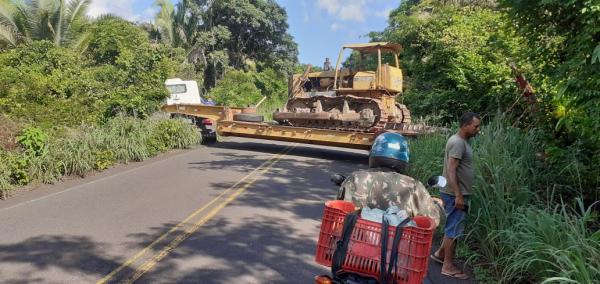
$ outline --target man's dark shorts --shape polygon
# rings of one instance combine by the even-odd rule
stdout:
[[[460,210],[455,207],[455,196],[444,193],[440,193],[443,202],[446,218],[446,222],[444,230],[445,236],[452,239],[458,238],[464,234],[466,220],[467,214],[466,210]],[[465,205],[469,205],[469,196],[464,196]]]

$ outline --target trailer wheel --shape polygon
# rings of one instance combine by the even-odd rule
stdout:
[[[250,114],[245,113],[241,113],[239,114],[234,114],[233,119],[235,121],[255,122],[262,122],[264,121],[264,117],[262,115]]]

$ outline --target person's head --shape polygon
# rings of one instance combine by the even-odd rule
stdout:
[[[409,155],[409,151],[407,139],[399,133],[391,132],[386,132],[379,135],[375,140],[371,148],[369,156],[369,168],[386,168],[402,174],[406,173],[408,169]]]
[[[464,138],[468,139],[475,136],[479,133],[480,129],[480,121],[481,119],[479,115],[473,112],[465,112],[459,119],[460,132],[464,137]]]

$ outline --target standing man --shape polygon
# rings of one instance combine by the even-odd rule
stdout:
[[[441,197],[443,201],[446,218],[443,241],[441,246],[431,257],[433,260],[442,264],[441,274],[460,279],[467,279],[470,277],[458,268],[453,262],[455,253],[456,239],[464,234],[466,218],[473,179],[474,175],[472,162],[473,158],[472,148],[467,141],[478,134],[480,129],[480,116],[472,112],[466,112],[460,118],[459,124],[460,128],[459,131],[448,139],[445,150],[443,175],[448,181],[447,186],[441,190]]]

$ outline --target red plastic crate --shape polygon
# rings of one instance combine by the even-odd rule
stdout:
[[[435,224],[431,218],[417,215],[414,219],[417,227],[407,226],[403,230],[398,252],[397,272],[394,276],[398,283],[421,283],[426,275],[428,268],[428,261]],[[350,239],[346,259],[342,267],[343,271],[356,273],[366,276],[379,277],[381,252],[380,242],[381,234],[381,224],[358,218]],[[326,202],[323,215],[315,259],[317,263],[330,267],[337,242],[341,237],[345,215],[355,210],[353,203],[337,200]],[[390,226],[388,234],[388,261],[395,233],[395,227]]]

